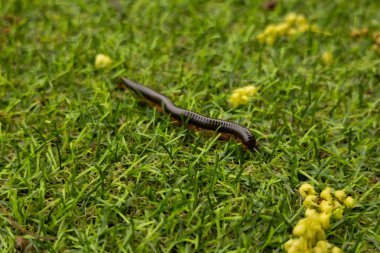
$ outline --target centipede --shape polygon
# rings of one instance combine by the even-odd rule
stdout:
[[[254,150],[257,148],[256,143],[256,139],[250,130],[236,123],[204,116],[195,112],[177,107],[168,97],[146,86],[124,77],[122,77],[118,87],[123,89],[127,88],[142,96],[154,105],[160,108],[163,112],[168,114],[175,119],[180,122],[186,123],[202,129],[214,131],[223,134],[231,135],[239,139],[245,146],[248,150]]]

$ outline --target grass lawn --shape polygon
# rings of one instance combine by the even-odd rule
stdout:
[[[299,0],[281,0],[273,11],[263,9],[263,1],[234,0],[220,1],[164,0],[110,1],[60,0],[0,0],[0,249],[4,252],[20,251],[39,252],[285,252],[284,243],[293,237],[292,229],[305,214],[298,186],[307,181],[319,192],[327,186],[344,190],[358,201],[355,208],[345,210],[342,219],[334,221],[326,231],[327,240],[346,252],[380,252],[380,45],[377,53],[373,33],[380,31],[380,1],[366,0],[341,1]],[[252,130],[260,146],[256,152],[248,152],[234,139],[223,141],[215,134],[174,124],[170,117],[145,104],[134,93],[117,90],[118,79],[122,75],[165,93],[178,106],[209,116],[236,122]],[[289,13],[303,14],[309,22],[318,26],[321,32],[307,32],[291,37],[280,36],[272,45],[258,42],[257,36],[269,25],[281,23]],[[260,92],[246,104],[233,108],[227,101],[233,89],[255,84]],[[94,68],[94,58],[100,52],[113,58],[113,66],[103,69]],[[351,30],[368,28],[369,33],[352,38]]]

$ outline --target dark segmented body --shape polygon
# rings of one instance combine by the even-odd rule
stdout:
[[[243,143],[250,149],[254,149],[256,145],[255,139],[251,132],[246,128],[234,123],[222,120],[210,118],[175,106],[170,99],[163,95],[147,87],[132,81],[126,78],[121,78],[126,86],[136,92],[142,95],[150,101],[161,106],[164,111],[168,113],[177,120],[184,121],[188,123],[204,129],[216,131],[218,132],[231,134],[240,138]]]

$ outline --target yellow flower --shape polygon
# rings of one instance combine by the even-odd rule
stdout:
[[[333,218],[339,220],[343,218],[343,207],[341,207],[337,208],[337,209],[333,211],[332,216]]]
[[[286,23],[282,23],[278,24],[275,28],[275,30],[276,34],[281,35],[283,35],[287,33],[289,29],[289,25]]]
[[[316,215],[310,216],[306,218],[303,219],[305,224],[305,228],[306,228],[303,234],[303,237],[309,242],[313,245],[316,241],[321,240],[325,238],[325,234],[320,222],[320,217],[317,213]]]
[[[293,235],[298,236],[302,236],[306,231],[307,219],[305,218],[303,219],[301,219],[293,229]]]
[[[275,43],[276,37],[277,36],[272,35],[268,35],[270,36],[267,36],[265,40],[266,44],[271,46]]]
[[[375,40],[375,44],[373,45],[372,46],[372,50],[376,51],[375,52],[380,54],[380,32],[374,32],[373,35],[373,39]]]
[[[296,35],[299,31],[298,30],[294,28],[290,28],[289,30],[288,28],[288,35],[291,36]]]
[[[330,203],[330,202],[326,200],[322,200],[319,205],[320,209],[323,213],[331,213],[333,209],[333,207]]]
[[[265,34],[264,33],[260,33],[257,37],[257,39],[260,43],[264,43],[266,38],[265,39]]]
[[[310,25],[306,23],[303,23],[299,25],[296,30],[300,32],[306,32],[310,30]]]
[[[318,214],[316,210],[314,209],[307,208],[305,212],[305,216],[308,217],[316,217]]]
[[[302,24],[306,24],[308,23],[304,15],[297,15],[296,19],[296,23],[302,25]]]
[[[329,213],[322,213],[321,215],[320,213],[319,219],[320,223],[323,228],[323,229],[327,229],[328,228],[330,224],[330,220],[331,214]]]
[[[342,207],[341,203],[337,200],[335,198],[333,201],[333,209],[336,209]]]
[[[336,190],[334,194],[337,199],[341,202],[343,202],[344,198],[345,200],[346,195],[344,191],[345,190]]]
[[[304,253],[308,252],[307,246],[307,242],[301,237],[302,238],[295,239],[292,245],[293,246],[289,248],[288,253]]]
[[[313,195],[307,195],[303,203],[303,206],[306,208],[316,207],[317,205],[316,200],[317,202],[317,196]]]
[[[345,205],[347,208],[351,208],[355,207],[356,202],[355,199],[350,196],[348,197],[343,201]]]
[[[333,63],[333,54],[330,52],[327,51],[323,53],[322,56],[322,61],[325,65],[329,65]]]
[[[252,96],[256,95],[258,90],[257,87],[256,87],[252,85],[244,87],[236,90],[238,90],[238,91],[247,95],[248,96]]]
[[[304,198],[309,195],[314,195],[316,193],[314,189],[310,184],[306,183],[305,183],[300,186],[299,191],[302,197],[304,197]]]
[[[373,35],[373,37],[375,41],[375,43],[379,45],[380,43],[380,32],[374,32]]]
[[[249,102],[249,98],[254,96],[257,94],[258,90],[255,86],[251,85],[252,86],[248,86],[234,90],[232,94],[229,99],[229,103],[233,106],[236,107],[240,105],[246,104]]]
[[[112,59],[108,56],[103,54],[97,54],[95,60],[95,68],[99,69],[103,68],[107,68],[108,67],[113,63]]]
[[[321,228],[322,229],[320,229],[316,231],[316,235],[315,240],[317,241],[321,240],[325,240],[326,238],[325,230]],[[313,241],[313,244],[315,244],[315,241]]]
[[[309,24],[305,16],[291,13],[284,18],[284,22],[274,25],[272,24],[267,26],[264,31],[257,36],[257,40],[261,43],[265,43],[268,45],[273,45],[278,37],[282,37],[284,36],[288,37],[296,35],[303,32],[309,31],[317,33],[321,32],[318,26],[313,24]]]
[[[297,240],[295,239],[291,239],[287,241],[284,245],[285,250],[288,251],[294,244]]]
[[[232,106],[236,107],[240,105],[241,104],[245,104],[243,103],[242,103],[240,94],[236,93],[234,93],[230,96],[229,101],[229,102]]]
[[[317,26],[319,25],[312,24],[310,27],[310,31],[314,32],[315,33],[321,33],[321,29]]]
[[[269,35],[274,35],[276,32],[276,26],[274,25],[268,25],[264,31],[264,34]]]
[[[329,244],[328,242],[324,240],[320,240],[320,242],[319,240],[313,250],[314,253],[328,253]]]
[[[329,187],[325,188],[320,194],[320,198],[329,202],[333,201],[332,200],[332,194],[331,196],[332,189]]]
[[[290,13],[285,17],[285,21],[289,24],[291,25],[295,23],[297,20],[298,15],[294,13]]]
[[[350,36],[354,38],[357,38],[367,35],[369,31],[368,28],[364,28],[362,29],[352,29],[351,32]]]
[[[285,250],[289,253],[342,253],[341,249],[330,244],[326,240],[326,235],[325,231],[330,225],[331,218],[342,219],[343,217],[344,206],[349,207],[353,207],[355,204],[355,200],[351,197],[346,197],[344,190],[339,190],[334,192],[334,198],[332,195],[333,189],[328,187],[323,190],[318,198],[314,189],[310,184],[305,183],[300,186],[299,191],[304,198],[303,206],[306,207],[305,213],[305,217],[299,221],[293,229],[292,234],[298,238],[289,240],[284,244]]]
[[[380,53],[380,44],[375,44],[373,45],[372,45],[371,49],[372,47],[372,51],[373,49],[376,53]]]
[[[333,247],[332,251],[330,252],[333,253],[342,253],[342,250],[341,249],[337,247]]]

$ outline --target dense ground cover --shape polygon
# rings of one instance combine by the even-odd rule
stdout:
[[[273,11],[265,10],[261,1],[148,1],[88,1],[0,0],[0,248],[5,252],[24,248],[36,251],[127,252],[192,252],[196,251],[241,252],[284,252],[283,244],[292,237],[292,229],[303,214],[302,200],[297,191],[302,182],[310,182],[319,191],[327,186],[345,190],[359,201],[356,207],[344,213],[343,219],[333,222],[327,232],[327,239],[347,252],[380,252],[379,198],[380,152],[380,56],[373,48],[373,32],[380,31],[380,2],[369,0],[345,1],[281,1]],[[260,146],[257,152],[247,152],[233,140],[220,142],[215,135],[172,124],[170,118],[141,103],[133,94],[116,89],[117,77],[123,75],[150,86],[167,95],[180,106],[210,116],[238,122],[251,129],[257,137]],[[280,23],[288,13],[301,13],[321,29],[321,33],[307,32],[295,37],[280,37],[272,45],[260,44],[256,37],[270,24]],[[233,108],[227,102],[233,89],[254,84],[260,91],[248,104]],[[108,55],[115,61],[111,69],[99,70],[94,68],[94,58],[100,52]],[[369,28],[369,34],[358,39],[350,37],[352,28]],[[327,51],[330,60],[321,60]]]

